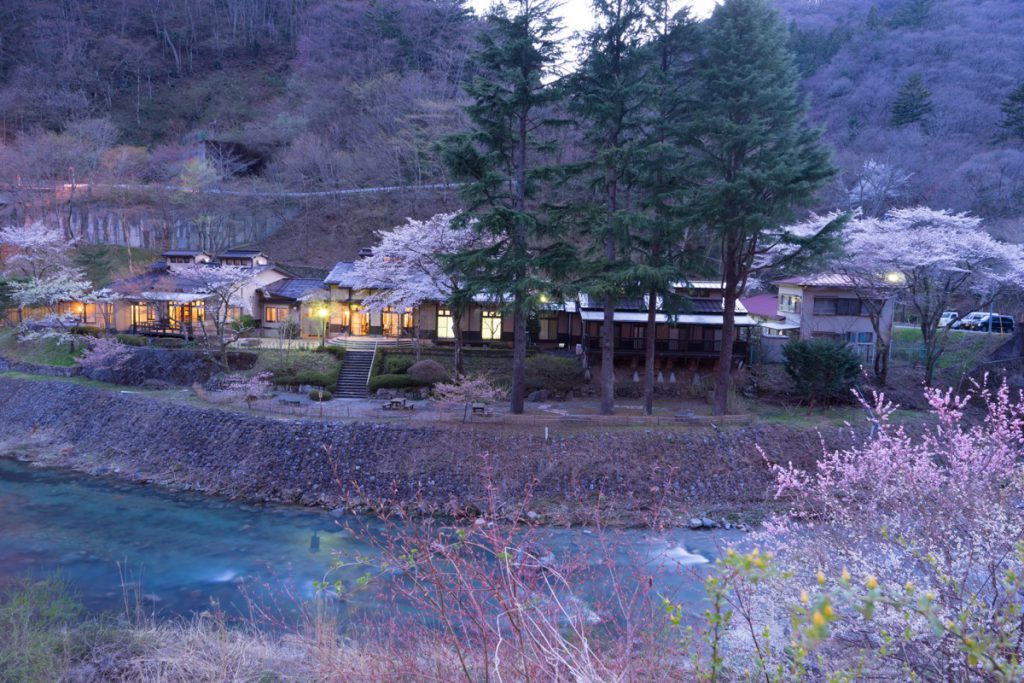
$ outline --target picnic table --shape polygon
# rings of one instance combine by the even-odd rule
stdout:
[[[381,407],[385,410],[411,410],[415,407],[404,398],[392,398]]]

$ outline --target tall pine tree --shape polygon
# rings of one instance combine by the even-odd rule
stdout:
[[[933,109],[933,105],[931,101],[931,92],[926,88],[920,75],[916,74],[909,77],[899,90],[891,108],[891,126],[896,127],[902,127],[917,122],[923,122]]]
[[[559,92],[550,84],[561,55],[557,38],[560,28],[553,14],[554,4],[548,0],[515,0],[508,4],[514,12],[498,4],[485,17],[486,25],[471,65],[476,74],[466,89],[472,101],[467,110],[472,126],[471,132],[446,139],[442,146],[444,161],[455,178],[465,182],[460,191],[468,209],[462,217],[475,219],[475,228],[493,237],[491,245],[456,256],[460,270],[471,274],[469,285],[476,291],[502,298],[514,318],[513,364],[510,398],[511,412],[518,414],[524,412],[527,321],[547,283],[538,278],[546,259],[555,257],[560,245],[546,240],[547,250],[539,246],[538,236],[545,231],[542,220],[532,201],[538,188],[539,156],[546,143],[537,136],[544,131],[549,112]]]
[[[1015,140],[1017,142],[1024,142],[1024,80],[1007,96],[1001,106],[1001,110],[1003,114],[1003,119],[999,124],[1003,131],[1003,138]]]
[[[650,89],[647,108],[647,143],[637,187],[638,205],[645,215],[634,234],[633,243],[635,279],[646,293],[647,319],[645,338],[644,406],[646,414],[653,414],[658,310],[668,313],[682,312],[682,301],[674,295],[674,284],[702,270],[704,235],[686,220],[685,199],[690,181],[689,164],[693,157],[685,143],[686,124],[692,107],[692,65],[697,49],[697,26],[685,10],[673,14],[668,0],[655,0],[651,7],[652,38],[646,46]]]
[[[818,132],[806,126],[806,111],[798,92],[798,77],[786,45],[788,36],[775,11],[763,0],[723,0],[706,25],[704,48],[696,70],[699,84],[690,136],[699,158],[696,169],[699,183],[689,203],[694,221],[704,226],[716,240],[721,262],[724,308],[713,408],[715,415],[727,413],[736,326],[735,309],[760,250],[777,237],[778,226],[790,219],[794,208],[809,203],[818,189],[835,173]]]
[[[596,26],[586,36],[582,63],[569,85],[570,110],[581,125],[588,159],[574,168],[576,175],[583,177],[595,194],[582,211],[594,220],[583,223],[583,240],[590,245],[586,267],[591,276],[582,283],[587,292],[603,300],[603,319],[601,337],[601,413],[610,415],[614,409],[615,308],[620,297],[637,291],[629,261],[633,227],[642,219],[630,197],[643,163],[643,147],[645,143],[645,108],[652,93],[643,45],[648,24],[642,0],[591,0]]]

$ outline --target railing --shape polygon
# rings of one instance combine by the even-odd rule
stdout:
[[[183,325],[177,321],[169,320],[159,321],[161,320],[133,323],[132,328],[132,333],[156,336],[180,336],[190,339],[194,337],[194,331],[192,323]]]

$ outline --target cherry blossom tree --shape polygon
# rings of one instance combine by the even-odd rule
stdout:
[[[949,330],[938,327],[942,312],[948,309],[956,297],[969,293],[992,297],[996,291],[1016,286],[1024,275],[1024,251],[1020,246],[999,242],[983,230],[981,219],[969,215],[924,207],[894,209],[881,218],[863,218],[851,222],[846,233],[846,255],[841,265],[847,271],[877,282],[886,281],[895,288],[901,298],[918,316],[925,352],[925,385],[931,385],[937,363],[945,348]]]
[[[91,284],[82,270],[74,265],[71,252],[73,245],[60,230],[41,222],[0,228],[0,250],[5,254],[1,274],[10,279],[7,286],[11,300],[21,309],[40,308],[49,312],[46,318],[36,324],[32,334],[37,335],[50,331],[62,341],[74,342],[67,328],[78,322],[71,317],[60,315],[59,305],[66,302],[81,301],[91,289]]]
[[[38,221],[30,224],[10,226],[0,229],[0,250],[3,254],[2,268],[6,275],[13,278],[28,278],[41,277],[60,269],[73,267],[71,251],[74,243],[68,240],[62,231]]]
[[[449,257],[454,254],[483,246],[487,238],[474,229],[472,225],[455,225],[456,213],[436,214],[425,221],[408,219],[406,223],[391,230],[379,232],[380,243],[373,248],[371,256],[356,263],[355,272],[368,288],[378,290],[364,301],[364,306],[371,310],[381,310],[389,306],[399,310],[406,307],[416,307],[427,301],[443,302],[451,312],[455,343],[454,356],[456,372],[461,375],[464,371],[461,321],[473,298],[462,274],[451,264]]]
[[[232,312],[245,309],[244,287],[252,281],[253,269],[233,266],[198,264],[190,264],[173,267],[173,273],[187,284],[197,298],[204,301],[204,321],[200,328],[203,334],[207,334],[206,322],[212,324],[214,331],[213,339],[207,336],[207,343],[212,342],[217,346],[222,365],[226,370],[228,366],[228,348],[252,327],[245,318],[233,317]]]

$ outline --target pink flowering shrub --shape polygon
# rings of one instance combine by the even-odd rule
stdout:
[[[914,431],[890,422],[895,407],[880,395],[864,406],[873,416],[876,431],[862,446],[824,454],[814,471],[806,472],[788,466],[774,466],[777,482],[776,498],[790,502],[791,512],[770,521],[761,540],[774,549],[786,578],[777,580],[759,596],[768,603],[789,603],[800,593],[803,605],[819,604],[817,622],[825,631],[816,647],[821,669],[836,672],[855,660],[862,669],[893,680],[914,676],[924,680],[1019,680],[1024,652],[1024,582],[1024,465],[1024,405],[1005,385],[993,390],[978,388],[965,397],[930,389],[931,420]],[[782,628],[774,648],[792,648],[793,629]],[[788,607],[765,619],[769,623],[793,618]]]
[[[257,400],[273,396],[273,386],[270,380],[272,373],[263,372],[250,376],[234,375],[229,377],[224,384],[224,390],[231,399],[245,402],[250,408]]]
[[[132,355],[134,350],[113,338],[101,337],[90,339],[87,347],[82,356],[77,359],[77,363],[85,369],[87,376],[106,373],[113,373],[122,368]]]
[[[443,404],[448,406],[461,405],[468,403],[500,401],[505,398],[506,392],[495,386],[487,375],[468,375],[456,379],[451,382],[434,384],[432,395]]]

